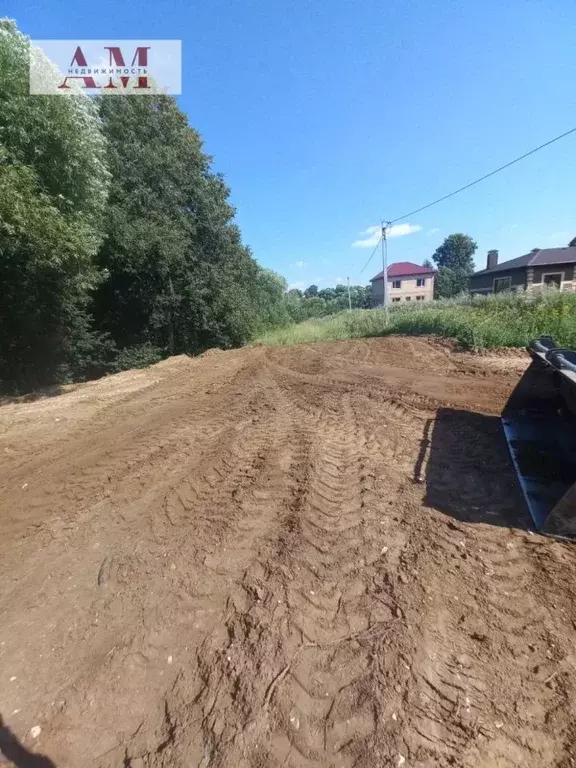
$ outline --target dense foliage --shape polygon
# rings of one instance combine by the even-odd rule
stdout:
[[[290,321],[297,323],[312,318],[335,314],[349,308],[349,304],[353,308],[369,308],[372,304],[370,286],[350,286],[350,293],[348,293],[348,287],[344,285],[338,285],[334,288],[318,289],[316,285],[312,285],[303,292],[298,289],[292,289],[288,291],[284,298],[286,310]]]
[[[260,322],[260,309],[267,311],[267,290],[278,293],[277,283],[260,269],[242,242],[228,198],[229,191],[221,177],[211,171],[210,158],[203,153],[201,139],[172,99],[166,96],[141,96],[129,98],[106,96],[99,100],[104,133],[108,141],[110,167],[112,178],[106,223],[106,239],[98,255],[98,266],[107,271],[108,278],[99,288],[94,305],[98,325],[109,332],[119,348],[148,344],[166,354],[198,351],[214,346],[233,346],[246,342]]]
[[[468,291],[469,276],[474,272],[474,263],[473,258],[477,248],[476,242],[468,235],[458,233],[448,236],[436,250],[432,257],[438,268],[435,285],[435,293],[437,298],[449,298]]]
[[[320,304],[308,307],[301,295],[293,296],[282,277],[260,267],[241,239],[224,179],[212,169],[212,159],[203,152],[202,141],[172,98],[162,95],[125,97],[103,96],[95,101],[83,96],[28,96],[29,41],[10,20],[0,20],[0,279],[3,293],[0,305],[0,392],[22,392],[49,384],[86,378],[153,362],[174,353],[197,353],[214,346],[226,348],[241,345],[266,328],[334,310],[336,297],[314,299]]]
[[[0,212],[0,282],[2,289],[0,308],[0,386],[4,389],[30,389],[40,384],[68,377],[89,366],[93,355],[102,345],[102,338],[91,329],[88,311],[91,293],[99,279],[94,259],[103,236],[102,222],[109,176],[106,165],[106,149],[95,105],[83,97],[60,98],[28,95],[28,40],[19,33],[12,22],[0,21]]]

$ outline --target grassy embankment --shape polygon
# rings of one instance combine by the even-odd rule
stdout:
[[[390,307],[388,325],[383,310],[355,310],[268,331],[257,340],[263,344],[275,345],[387,335],[392,333],[409,335],[432,334],[458,340],[465,348],[478,349],[501,347],[520,347],[539,335],[551,335],[559,345],[576,348],[576,292],[560,292],[556,290],[547,290],[531,295],[523,292],[471,297],[420,304],[406,304]]]

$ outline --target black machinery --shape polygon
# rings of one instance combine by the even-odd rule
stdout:
[[[531,342],[527,348],[532,361],[511,396],[502,414],[502,423],[514,465],[531,515],[537,529],[544,533],[565,538],[576,538],[576,351],[558,348],[551,337],[542,337]]]

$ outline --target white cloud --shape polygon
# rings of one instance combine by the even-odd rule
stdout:
[[[307,264],[307,262],[301,260],[293,263],[292,266],[296,267],[300,269],[306,266]]]
[[[368,227],[368,228],[359,234],[362,238],[352,243],[352,247],[375,247],[379,241],[381,236],[381,225]],[[417,232],[422,229],[420,225],[407,224],[401,224],[393,225],[387,229],[387,238],[406,236]]]
[[[307,287],[307,286],[306,282],[302,281],[296,281],[298,282],[290,283],[288,286],[288,290],[297,289],[303,289]]]
[[[394,225],[387,230],[387,237],[398,237],[412,234],[421,231],[422,227],[420,225],[404,224],[397,224],[399,225]]]

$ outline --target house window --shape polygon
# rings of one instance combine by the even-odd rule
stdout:
[[[411,299],[411,297],[410,296],[406,296],[405,299],[405,301],[410,301]]]
[[[424,300],[425,298],[425,296],[421,295],[417,296],[416,295],[416,300],[419,301]]]
[[[399,302],[401,301],[400,297],[393,297],[392,300],[392,302]]]
[[[511,288],[511,278],[509,275],[508,277],[494,278],[493,287],[494,293],[510,290]]]
[[[542,282],[546,285],[554,285],[560,290],[563,278],[563,273],[561,272],[559,273],[546,273],[542,275]]]
[[[417,287],[424,287],[426,283],[426,279],[424,278],[417,278]]]
[[[396,289],[400,289],[401,287],[401,280],[394,280],[392,284],[392,287]]]

